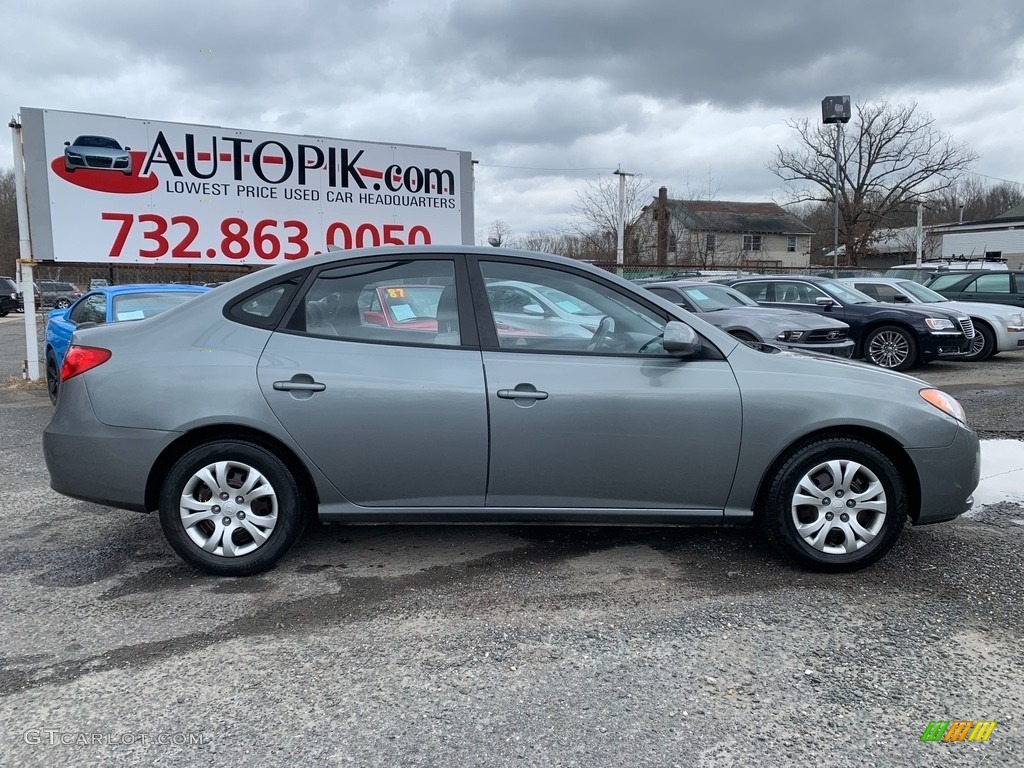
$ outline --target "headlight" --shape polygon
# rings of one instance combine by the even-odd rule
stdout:
[[[957,328],[951,320],[938,318],[927,318],[925,321],[926,325],[932,330],[949,330]]]
[[[776,336],[776,340],[781,341],[794,342],[799,340],[804,336],[805,331],[786,330],[781,332]]]
[[[67,157],[70,159],[80,160],[83,158],[80,154],[72,152],[67,152]]]
[[[950,395],[940,390],[929,388],[918,391],[921,397],[933,406],[956,419],[966,425],[966,419],[964,410],[957,400]]]
[[[1024,318],[1021,314],[1011,315],[1008,321],[1008,329],[1018,329],[1024,326]]]

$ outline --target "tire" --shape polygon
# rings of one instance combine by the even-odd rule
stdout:
[[[52,404],[56,405],[59,396],[60,378],[55,357],[52,351],[47,351],[45,369],[47,390]]]
[[[255,443],[236,440],[207,443],[190,450],[173,465],[164,480],[159,497],[159,516],[162,529],[170,545],[187,563],[209,574],[223,576],[245,576],[259,573],[272,568],[300,537],[306,521],[299,485],[289,469],[274,453]],[[255,486],[246,493],[239,492],[253,482]],[[190,502],[187,507],[181,503],[186,497]]]
[[[918,360],[918,347],[917,340],[911,332],[899,326],[882,326],[871,330],[863,342],[864,356],[866,361],[878,366],[889,370],[904,371],[912,367]]]
[[[6,317],[9,313],[9,311],[7,310],[0,310],[0,317]]]
[[[979,321],[975,321],[975,335],[971,342],[970,351],[959,359],[970,361],[983,361],[993,356],[995,349],[996,342],[994,332],[985,324]]]
[[[56,301],[54,305],[55,308],[63,309],[69,307],[71,302],[65,298],[61,298]]]
[[[895,464],[874,445],[852,438],[832,437],[818,440],[794,450],[782,463],[769,482],[765,508],[759,511],[758,519],[762,529],[774,544],[804,567],[821,572],[848,572],[863,568],[877,561],[891,549],[900,535],[907,516],[905,484]],[[841,473],[838,484],[833,478]]]

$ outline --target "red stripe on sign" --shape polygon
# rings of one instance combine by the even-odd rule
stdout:
[[[219,157],[222,162],[227,162],[231,161],[232,158],[231,154],[227,153],[220,153]]]
[[[269,164],[284,164],[284,157],[268,156],[263,156],[261,159],[262,162]]]
[[[247,154],[246,153],[243,157],[244,162],[250,162],[251,158],[251,156]]]
[[[358,172],[363,175],[370,178],[382,179],[384,174],[382,172],[370,169],[362,168],[357,168]]]
[[[180,151],[174,153],[176,158],[180,160],[184,160],[184,152]]]
[[[208,152],[200,152],[196,154],[199,161],[210,161],[212,158],[212,153]]]

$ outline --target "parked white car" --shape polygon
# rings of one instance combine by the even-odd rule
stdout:
[[[962,359],[976,361],[984,360],[1000,352],[1024,349],[1024,314],[1016,307],[1000,304],[952,301],[932,290],[910,279],[858,277],[841,279],[840,282],[848,284],[879,301],[898,303],[926,304],[941,303],[945,308],[962,312],[972,318],[976,332],[970,350]]]

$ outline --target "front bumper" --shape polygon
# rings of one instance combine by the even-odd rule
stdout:
[[[929,332],[922,337],[921,355],[926,361],[938,358],[956,358],[969,352],[971,344],[970,340],[960,332]]]
[[[973,504],[973,494],[980,481],[980,444],[977,434],[967,427],[961,427],[957,431],[953,442],[948,447],[928,449],[909,449],[908,453],[917,470],[920,484],[921,503],[917,516],[912,519],[915,525],[928,524],[952,520],[970,510]]]
[[[776,341],[768,342],[783,349],[788,349],[836,356],[849,359],[852,358],[855,347],[855,342],[848,338],[841,341],[833,342],[809,343],[787,343]]]

